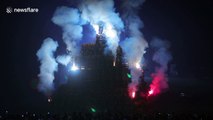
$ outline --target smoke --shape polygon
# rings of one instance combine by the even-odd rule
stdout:
[[[121,31],[124,27],[124,25],[118,13],[115,12],[113,0],[85,0],[79,5],[79,9],[66,7],[64,6],[57,8],[57,9],[54,14],[52,19],[53,23],[63,28],[63,39],[67,47],[67,50],[71,51],[72,58],[75,58],[79,53],[80,45],[79,41],[81,40],[83,35],[82,34],[83,30],[82,25],[86,24],[87,23],[91,24],[96,30],[96,32],[98,31],[97,26],[103,26],[103,33],[105,36],[107,45],[107,49],[111,50],[115,58],[116,54],[116,51],[119,44],[119,36],[121,32]]]
[[[78,9],[61,6],[63,7],[58,7],[54,14],[52,18],[53,23],[54,23],[59,26],[62,27],[63,33],[63,39],[67,47],[67,50],[70,51],[71,51],[71,56],[74,57],[79,54],[80,45],[79,44],[81,43],[79,43],[83,35],[82,34],[83,30],[82,26],[84,23],[85,22],[81,19],[80,14]]]
[[[40,49],[38,50],[36,56],[37,54],[38,59],[40,62],[41,63],[40,68],[40,72],[38,76],[40,78],[40,82],[38,86],[38,89],[43,92],[47,95],[51,94],[52,90],[54,90],[54,86],[53,81],[55,77],[54,76],[54,72],[56,72],[58,68],[58,65],[53,55],[56,50],[58,46],[58,43],[51,38],[46,38],[43,42],[43,43]]]
[[[106,40],[107,45],[109,50],[111,50],[115,58],[116,54],[116,51],[119,44],[119,36],[124,27],[124,25],[118,13],[116,13],[114,8],[114,4],[113,0],[85,0],[79,7],[79,8],[82,13],[81,15],[83,19],[87,21],[93,26],[96,31],[97,34],[98,32],[97,26],[103,26],[103,34],[105,34]]]
[[[122,6],[123,10],[122,18],[124,19],[126,27],[125,29],[128,36],[125,40],[121,42],[121,46],[124,52],[124,60],[127,62],[130,69],[130,71],[132,75],[132,81],[129,85],[129,91],[133,90],[137,90],[137,87],[139,79],[142,73],[140,67],[142,66],[141,64],[143,57],[144,52],[145,54],[145,48],[149,47],[148,46],[148,44],[144,38],[142,32],[139,30],[142,28],[143,24],[140,18],[137,14],[137,11],[144,1],[145,0],[137,0],[139,1],[133,0],[127,0],[129,1],[125,1]]]
[[[67,66],[71,60],[71,56],[67,55],[59,55],[61,56],[57,56],[57,59],[56,57],[57,62],[65,66]]]
[[[136,92],[140,77],[142,73],[143,62],[144,60],[143,56],[148,45],[147,41],[145,39],[141,30],[143,26],[143,23],[137,13],[140,7],[146,0],[127,0],[123,1],[122,8],[122,20],[120,17],[119,13],[117,13],[114,7],[114,0],[82,0],[77,9],[63,6],[57,8],[51,20],[55,24],[62,28],[63,31],[62,38],[65,44],[69,54],[60,55],[55,59],[53,55],[59,44],[50,38],[45,39],[41,47],[37,53],[38,58],[41,62],[40,71],[39,75],[40,79],[39,89],[47,94],[51,93],[54,88],[53,82],[54,78],[54,74],[57,70],[57,62],[65,66],[66,66],[71,62],[73,62],[73,70],[77,69],[74,62],[75,58],[80,54],[81,41],[83,36],[83,25],[87,24],[92,26],[98,35],[102,30],[102,34],[106,41],[107,46],[106,50],[110,50],[115,58],[117,49],[120,43],[120,45],[124,53],[124,61],[127,63],[131,73],[131,82],[128,87],[130,94]],[[168,88],[166,70],[167,72],[167,64],[172,58],[168,51],[169,45],[168,43],[159,39],[154,39],[151,43],[151,45],[156,51],[153,57],[153,61],[160,65],[156,69],[156,71],[153,75],[153,80],[150,88],[154,90],[155,93],[158,93],[164,89]],[[123,31],[127,38],[120,42],[120,35]]]
[[[159,94],[162,91],[167,89],[168,87],[168,82],[167,84],[168,78],[166,72],[167,72],[169,60],[170,62],[172,59],[171,53],[168,51],[170,46],[168,41],[164,41],[160,39],[156,38],[152,40],[150,44],[152,48],[156,49],[152,59],[155,62],[159,65],[156,69],[155,73],[153,74],[152,75],[153,80],[151,86],[150,84],[150,89],[154,91],[153,93],[155,94]]]

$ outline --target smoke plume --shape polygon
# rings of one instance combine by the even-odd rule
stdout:
[[[161,40],[161,39],[156,38],[152,40],[150,44],[152,48],[156,49],[152,59],[155,62],[159,65],[156,69],[155,73],[153,74],[152,75],[153,80],[151,86],[150,84],[150,89],[152,90],[154,94],[158,94],[162,91],[167,89],[168,87],[167,81],[168,81],[167,75],[166,73],[168,68],[168,64],[172,59],[172,57],[169,51],[168,51],[170,46],[169,43],[169,42]]]
[[[84,23],[80,16],[79,10],[74,8],[71,8],[63,6],[62,7],[58,7],[54,14],[52,18],[53,23],[54,23],[59,26],[62,27],[63,33],[63,39],[67,47],[67,50],[70,51],[71,51],[71,55],[73,58],[80,53],[79,52],[80,47],[79,43],[83,35],[82,34],[83,30],[82,25]]]
[[[50,38],[46,38],[43,42],[43,43],[40,49],[38,50],[36,56],[37,54],[38,59],[40,62],[41,63],[40,68],[40,72],[38,76],[40,78],[40,82],[38,88],[39,90],[44,92],[47,95],[51,94],[52,90],[54,90],[54,86],[53,81],[55,77],[54,76],[54,72],[56,72],[58,68],[58,65],[54,57],[54,53],[56,50],[58,46],[58,43],[52,39]]]
[[[71,56],[67,55],[59,55],[61,56],[57,56],[57,59],[56,57],[57,62],[65,66],[67,66],[71,60]]]
[[[121,42],[121,46],[124,52],[125,58],[124,60],[128,63],[132,76],[132,83],[129,84],[129,91],[131,95],[132,90],[137,90],[138,80],[142,73],[140,67],[142,66],[141,64],[143,57],[144,52],[145,54],[145,48],[149,47],[148,46],[148,44],[144,38],[142,32],[139,30],[141,29],[143,25],[141,20],[139,16],[137,14],[137,9],[141,6],[144,1],[145,0],[127,0],[129,1],[125,1],[122,7],[123,7],[124,11],[123,10],[122,18],[124,19],[126,27],[125,29],[126,33],[128,36],[125,40]]]
[[[114,56],[116,56],[116,51],[119,44],[119,36],[122,29],[123,31],[124,25],[118,13],[116,13],[114,8],[114,4],[113,0],[87,0],[83,2],[82,3],[79,7],[79,8],[82,13],[81,15],[83,19],[87,21],[96,29],[96,33],[98,33],[97,25],[98,26],[103,26],[103,32],[106,38],[106,42],[109,50],[111,50]]]
[[[73,70],[77,69],[74,59],[79,56],[80,52],[81,42],[83,35],[83,25],[91,25],[94,29],[98,35],[102,35],[107,44],[107,50],[111,51],[115,60],[117,48],[120,45],[124,53],[124,61],[127,63],[131,73],[131,82],[128,88],[130,94],[136,92],[140,77],[142,74],[142,69],[143,65],[142,61],[144,60],[143,56],[148,45],[147,41],[145,39],[141,30],[143,26],[143,23],[137,13],[140,7],[144,2],[146,0],[128,0],[122,1],[122,20],[120,17],[119,13],[117,13],[114,7],[114,0],[79,0],[81,2],[77,8],[74,8],[62,6],[57,8],[51,20],[55,24],[62,28],[63,31],[62,38],[65,44],[69,54],[60,55],[55,59],[53,54],[58,46],[58,43],[50,38],[45,39],[41,47],[37,53],[38,58],[41,62],[40,71],[39,75],[40,79],[39,89],[47,94],[51,93],[54,88],[53,82],[54,78],[54,74],[57,70],[57,62],[63,65],[67,66],[71,62],[73,62]],[[151,43],[151,45],[156,51],[153,57],[153,61],[160,65],[156,68],[156,72],[152,75],[153,79],[152,83],[150,87],[156,94],[168,87],[167,81],[167,77],[166,72],[168,63],[172,58],[168,51],[169,45],[168,43],[159,39],[154,39]],[[120,41],[120,35],[121,33],[126,35],[124,40]]]

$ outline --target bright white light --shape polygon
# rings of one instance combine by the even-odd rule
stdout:
[[[137,69],[141,69],[141,67],[139,63],[137,62],[135,65],[135,66]]]
[[[150,95],[152,95],[154,92],[152,89],[147,93]]]
[[[106,36],[112,38],[116,37],[116,35],[115,30],[106,30],[105,33]]]
[[[135,98],[135,91],[133,92],[132,93],[131,97],[134,98]]]
[[[92,25],[97,35],[98,33],[99,35],[99,26],[95,24]]]
[[[116,32],[113,28],[112,25],[107,25],[105,30],[104,28],[104,33],[107,37],[114,38],[116,37]]]
[[[74,71],[80,70],[79,69],[79,67],[74,64],[76,63],[73,63],[72,67],[71,65],[71,70]]]

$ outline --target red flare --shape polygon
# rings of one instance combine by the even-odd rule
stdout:
[[[152,89],[148,91],[148,96],[152,95],[154,93],[154,89],[153,91]]]
[[[131,97],[134,98],[135,98],[135,92],[134,90],[131,94]]]

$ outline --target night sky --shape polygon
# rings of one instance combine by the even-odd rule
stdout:
[[[36,53],[43,41],[47,37],[51,37],[59,42],[63,46],[63,42],[61,38],[62,34],[61,28],[60,28],[51,22],[51,18],[55,10],[59,6],[73,6],[77,3],[70,0],[26,0],[0,0],[0,8],[1,48],[1,52],[3,51],[3,55],[1,54],[1,66],[0,89],[0,107],[5,107],[12,108],[16,106],[31,105],[33,100],[41,101],[46,98],[42,98],[43,94],[37,91],[35,84],[38,84],[34,81],[38,81],[37,75],[39,72],[39,61],[37,60]],[[151,41],[152,38],[157,37],[170,41],[171,45],[170,51],[171,51],[173,58],[171,63],[176,65],[176,69],[179,75],[175,77],[184,78],[193,77],[200,78],[207,77],[212,79],[212,44],[211,44],[213,29],[212,30],[213,24],[213,4],[210,0],[196,1],[190,2],[186,0],[147,0],[141,7],[139,10],[139,14],[144,24],[142,31],[147,41]],[[39,13],[17,13],[7,14],[5,8],[9,6],[14,7],[35,7],[39,9]],[[120,7],[120,0],[116,0],[115,4],[118,12]],[[206,79],[198,79],[202,81]],[[42,99],[37,99],[40,96]]]

